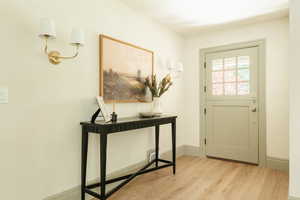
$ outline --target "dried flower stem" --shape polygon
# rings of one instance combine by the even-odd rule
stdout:
[[[145,85],[149,88],[151,92],[153,97],[161,97],[170,87],[173,83],[172,83],[170,74],[169,74],[165,76],[159,84],[158,85],[156,75],[152,75],[147,77],[146,80]]]

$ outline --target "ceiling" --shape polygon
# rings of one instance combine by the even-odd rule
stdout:
[[[288,15],[288,0],[120,0],[128,6],[151,17],[160,23],[168,26],[172,29],[180,33],[187,34],[227,24],[234,24],[247,23],[256,21],[282,17]]]

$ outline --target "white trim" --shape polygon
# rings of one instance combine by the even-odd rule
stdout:
[[[300,197],[295,197],[289,196],[288,200],[300,200]]]
[[[80,185],[75,187],[61,193],[45,198],[43,199],[46,200],[80,200],[80,195],[81,189]],[[201,148],[197,146],[185,145],[183,145],[176,148],[176,153],[177,157],[184,156],[196,156],[200,157],[200,158],[204,156],[201,151]],[[132,171],[142,167],[143,166],[148,162],[145,160],[117,171],[112,173],[107,176],[110,177],[114,177],[119,176],[126,173],[132,172]],[[169,159],[173,156],[171,151],[168,151],[161,154],[161,157],[165,159]],[[300,198],[290,197],[289,200],[300,200]],[[89,200],[93,198],[92,196],[86,195],[86,200]],[[90,184],[99,181],[99,178],[92,181],[88,183]],[[268,158],[276,161],[277,160],[283,160],[276,158]],[[147,152],[151,152],[154,150],[150,150]],[[272,166],[278,166],[278,164],[276,164]]]
[[[43,199],[44,200],[80,200],[81,198],[81,186],[79,185],[63,192],[53,195]],[[114,172],[113,172],[107,176],[108,178],[120,176],[131,172],[144,166],[147,162],[146,160],[145,160],[138,163],[131,165],[127,167]],[[180,146],[176,148],[176,156],[179,157],[185,155],[185,152],[186,146]],[[171,159],[172,157],[172,151],[168,151],[161,154],[161,157],[165,159]],[[195,151],[200,148],[195,147],[193,148],[188,148],[190,153],[195,156],[196,155]],[[96,180],[90,181],[89,180],[88,184],[99,182],[99,178],[94,179]],[[89,200],[95,198],[91,196],[89,196],[91,195],[86,195],[86,200]],[[153,150],[149,150],[147,156],[149,152],[153,152]],[[96,188],[95,191],[99,190],[99,188]],[[110,190],[109,186],[107,190]],[[189,149],[193,149],[193,151],[191,150]]]
[[[267,162],[266,166],[269,168],[270,168],[282,171],[289,172],[289,160],[285,159],[281,159],[272,157],[267,157]]]

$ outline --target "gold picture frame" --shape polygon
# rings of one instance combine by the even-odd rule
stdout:
[[[111,37],[101,34],[100,33],[99,38],[100,53],[99,51],[100,69],[100,89],[99,93],[103,98],[106,103],[118,102],[121,103],[144,102],[148,102],[152,101],[152,97],[148,97],[144,83],[146,76],[153,75],[154,61],[154,52],[137,46]]]

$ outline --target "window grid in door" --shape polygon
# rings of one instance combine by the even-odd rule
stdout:
[[[212,83],[212,95],[217,96],[235,96],[250,95],[250,56],[238,56],[237,57],[233,57],[221,58],[212,60],[212,67],[211,71],[212,71],[211,77]]]

